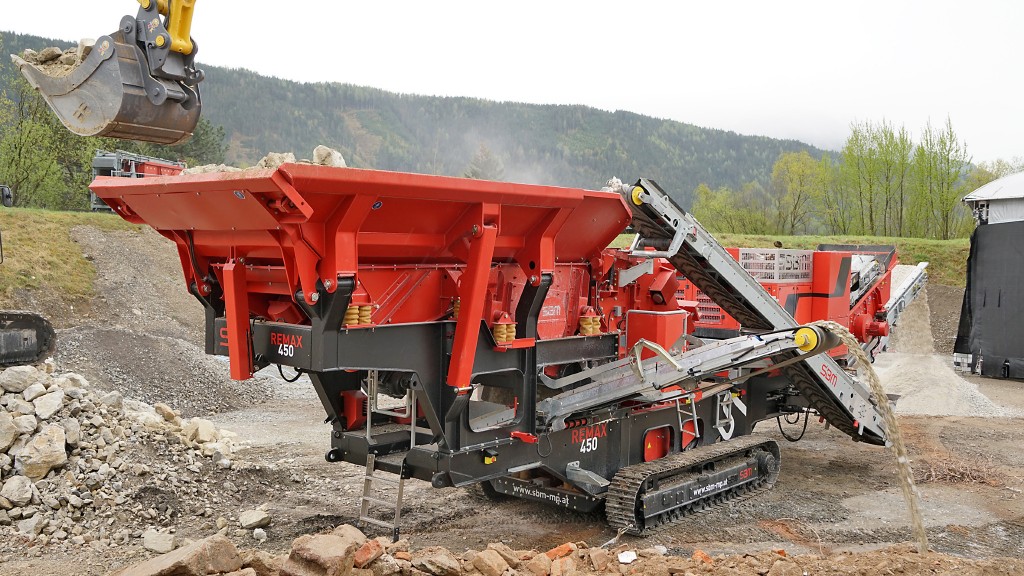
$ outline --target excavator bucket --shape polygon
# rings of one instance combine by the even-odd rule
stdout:
[[[99,38],[90,54],[76,67],[67,73],[48,74],[45,65],[36,65],[12,54],[12,59],[28,81],[41,95],[68,129],[81,136],[101,136],[171,145],[183,143],[190,138],[199,119],[201,106],[198,90],[176,81],[153,77],[145,53],[122,29],[110,35]]]
[[[54,352],[56,344],[56,336],[52,325],[43,317],[30,312],[16,311],[5,311],[0,313],[0,366],[8,366],[24,364],[33,364],[43,361]]]

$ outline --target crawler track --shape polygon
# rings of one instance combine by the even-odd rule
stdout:
[[[627,528],[630,534],[645,535],[687,516],[707,511],[725,503],[742,501],[772,487],[778,477],[781,461],[778,445],[774,441],[755,436],[747,436],[736,440],[719,443],[621,469],[612,480],[606,500],[606,517],[610,525],[616,529]],[[759,474],[754,480],[728,488],[705,497],[651,516],[644,514],[643,497],[662,492],[666,493],[684,483],[696,481],[705,474],[704,467],[713,461],[721,469],[742,463],[752,456],[757,456]]]

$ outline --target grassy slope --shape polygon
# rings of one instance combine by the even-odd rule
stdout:
[[[938,284],[961,287],[965,286],[966,262],[969,251],[969,240],[965,238],[945,241],[914,238],[901,238],[854,236],[847,237],[833,236],[761,236],[730,234],[716,234],[716,238],[725,246],[736,247],[771,248],[776,240],[783,242],[785,248],[800,249],[814,249],[820,244],[890,244],[896,246],[899,260],[904,264],[914,264],[928,260],[929,281]],[[612,245],[621,247],[628,246],[632,239],[632,235],[621,235]]]
[[[2,232],[4,261],[0,266],[0,306],[17,309],[16,290],[23,289],[51,291],[69,300],[92,296],[95,270],[92,264],[83,257],[82,251],[71,238],[70,231],[76,225],[89,225],[106,230],[135,230],[139,228],[109,213],[64,212],[17,208],[13,209],[0,209],[0,232]]]

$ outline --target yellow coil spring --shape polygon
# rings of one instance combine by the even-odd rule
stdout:
[[[455,298],[453,304],[453,319],[458,320],[461,303],[461,298]]]
[[[372,319],[373,305],[363,305],[359,306],[358,313],[358,323],[362,325],[367,325],[372,323]]]
[[[359,324],[359,306],[352,305],[347,307],[343,320],[343,325],[355,325]]]
[[[492,332],[496,342],[500,344],[509,343],[515,340],[516,336],[516,325],[513,323],[495,323],[492,328]]]
[[[579,319],[579,331],[580,335],[594,335],[600,333],[600,317],[596,316],[581,316]]]

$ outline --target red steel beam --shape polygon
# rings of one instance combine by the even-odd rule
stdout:
[[[485,225],[479,229],[477,237],[471,238],[469,259],[465,271],[462,275],[459,290],[461,305],[459,316],[457,321],[451,359],[447,379],[448,385],[460,389],[460,394],[468,393],[480,330],[480,325],[484,308],[487,286],[497,233],[497,226]]]
[[[228,336],[228,344],[230,371],[230,377],[234,380],[245,380],[252,377],[254,370],[252,351],[250,347],[250,337],[249,312],[245,265],[231,261],[223,265],[225,313]]]

